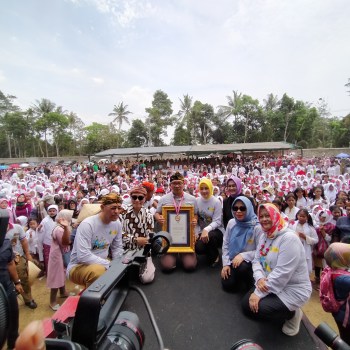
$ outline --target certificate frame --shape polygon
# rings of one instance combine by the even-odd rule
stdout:
[[[194,216],[194,206],[190,205],[182,205],[177,215],[174,205],[164,205],[162,208],[162,215],[165,220],[162,229],[167,232],[169,232],[171,236],[173,241],[167,253],[195,253],[195,236],[194,229],[192,223]],[[175,219],[179,215],[180,220]]]

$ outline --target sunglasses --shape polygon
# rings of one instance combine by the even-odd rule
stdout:
[[[239,206],[241,207],[235,206],[231,209],[235,212],[239,211],[244,212],[248,209],[244,206]]]
[[[144,196],[138,196],[134,195],[130,197],[134,200],[135,200],[139,199],[137,200],[142,201],[144,198]]]

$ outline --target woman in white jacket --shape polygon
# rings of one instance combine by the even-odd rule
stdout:
[[[243,312],[249,317],[257,320],[268,321],[278,321],[283,322],[282,332],[290,336],[294,336],[299,332],[301,319],[303,314],[301,308],[310,298],[312,290],[307,268],[304,250],[300,241],[293,231],[288,228],[288,224],[284,221],[278,208],[270,203],[259,205],[258,212],[258,218],[262,228],[263,233],[260,238],[252,265],[254,275],[255,285],[244,297],[242,301]]]

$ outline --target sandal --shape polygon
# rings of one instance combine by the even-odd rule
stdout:
[[[53,311],[57,311],[60,307],[60,304],[57,304],[53,306],[51,304],[49,305],[50,307]]]

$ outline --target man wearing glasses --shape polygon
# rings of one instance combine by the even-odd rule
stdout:
[[[142,186],[137,186],[130,190],[130,194],[131,204],[128,205],[126,211],[122,215],[123,239],[123,243],[124,249],[134,249],[144,247],[148,242],[149,234],[154,231],[154,220],[153,216],[148,209],[143,206],[147,198],[147,193],[146,189]]]
[[[154,216],[156,221],[162,226],[166,220],[162,215],[162,207],[165,205],[173,205],[177,213],[180,210],[182,205],[192,205],[194,208],[194,217],[191,223],[194,228],[197,223],[197,217],[198,209],[196,199],[195,197],[185,192],[184,191],[184,178],[178,171],[170,177],[170,187],[172,191],[160,198],[156,212]],[[161,265],[163,271],[170,271],[176,268],[177,261],[178,255],[182,262],[184,269],[190,271],[195,269],[197,265],[197,259],[195,253],[183,253],[179,254],[166,254],[161,256]]]
[[[119,219],[119,215],[122,208],[122,200],[120,196],[114,193],[104,196],[100,199],[101,207],[101,212],[87,218],[80,223],[75,238],[70,262],[67,268],[67,277],[74,283],[88,287],[106,271],[110,265],[110,260],[107,260],[109,249],[113,260],[120,257],[123,253],[122,236],[122,227]]]

